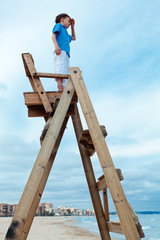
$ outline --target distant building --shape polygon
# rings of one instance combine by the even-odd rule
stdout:
[[[41,203],[40,202],[39,207],[43,207],[42,208],[44,207],[44,211],[49,213],[49,214],[53,212],[53,204],[52,203],[48,203],[44,202],[45,203]]]
[[[45,207],[43,206],[41,206],[39,205],[36,212],[36,215],[40,215],[39,216],[43,215],[45,211]]]
[[[44,202],[45,203],[40,203],[37,209],[36,214],[36,215],[41,216],[53,215],[58,216],[93,216],[95,215],[93,210],[88,209],[86,210],[83,209],[83,210],[75,208],[76,207],[68,208],[63,206],[59,206],[57,209],[53,209],[53,205],[52,203],[48,203]],[[16,210],[18,205],[16,204],[12,204],[1,203],[0,206],[0,217],[7,216],[13,216]]]
[[[55,213],[59,213],[61,215],[66,215],[66,207],[60,206],[57,208],[57,212]]]
[[[17,205],[16,204],[12,205],[4,203],[0,204],[0,216],[13,216],[15,211],[17,207]]]

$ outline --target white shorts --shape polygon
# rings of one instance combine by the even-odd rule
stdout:
[[[60,55],[56,55],[56,53],[53,54],[54,60],[54,72],[58,74],[69,74],[69,69],[68,71],[69,65],[69,58],[68,54],[64,51],[63,52],[62,50]],[[63,86],[65,86],[67,81],[67,79],[63,79]]]

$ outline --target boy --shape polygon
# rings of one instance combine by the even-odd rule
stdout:
[[[55,48],[54,57],[54,61],[55,73],[62,74],[68,74],[69,63],[70,53],[70,47],[69,45],[72,40],[76,40],[75,32],[74,27],[75,23],[74,19],[71,19],[67,14],[63,13],[57,16],[55,20],[56,23],[52,31],[52,38]],[[66,83],[65,80],[66,79],[61,79],[57,78],[56,81],[57,81],[58,91],[63,91],[64,88]],[[68,34],[67,30],[71,25],[71,35]]]

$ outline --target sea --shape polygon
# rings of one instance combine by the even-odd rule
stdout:
[[[138,214],[139,219],[143,229],[145,236],[145,237],[141,239],[147,240],[160,240],[160,214]],[[97,219],[93,216],[86,216],[80,217],[80,216],[75,218],[77,226],[85,228],[94,233],[99,234],[99,232],[96,220]],[[125,240],[125,239],[124,235],[112,233],[110,233],[111,237],[116,238],[121,240]],[[116,215],[110,215],[110,220],[113,221],[119,221],[118,216]]]

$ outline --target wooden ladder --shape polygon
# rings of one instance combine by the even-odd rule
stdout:
[[[78,67],[69,68],[70,75],[42,73],[36,71],[32,55],[28,53],[23,53],[22,57],[26,73],[34,92],[24,93],[25,103],[28,108],[28,117],[44,117],[46,123],[41,140],[41,147],[27,183],[13,218],[6,235],[5,240],[26,240],[31,226],[39,203],[44,189],[65,129],[69,118],[71,116],[79,149],[92,201],[99,229],[102,240],[111,240],[110,232],[124,234],[127,240],[137,240],[145,236],[138,218],[136,214],[127,201],[120,182],[123,178],[122,174],[120,169],[115,169],[114,165],[105,141],[107,134],[104,126],[100,126],[99,124],[80,71]],[[41,82],[40,78],[62,78],[68,79],[66,86],[63,92],[45,92]],[[91,157],[96,150],[103,171],[103,175],[96,181],[92,165]],[[111,222],[109,216],[109,210],[107,192],[108,188],[109,190],[119,218],[119,222]],[[79,101],[89,130],[83,130],[82,124],[79,113],[77,103],[78,99]],[[103,191],[103,204],[101,201],[99,191]],[[57,98],[59,100],[56,105]]]

